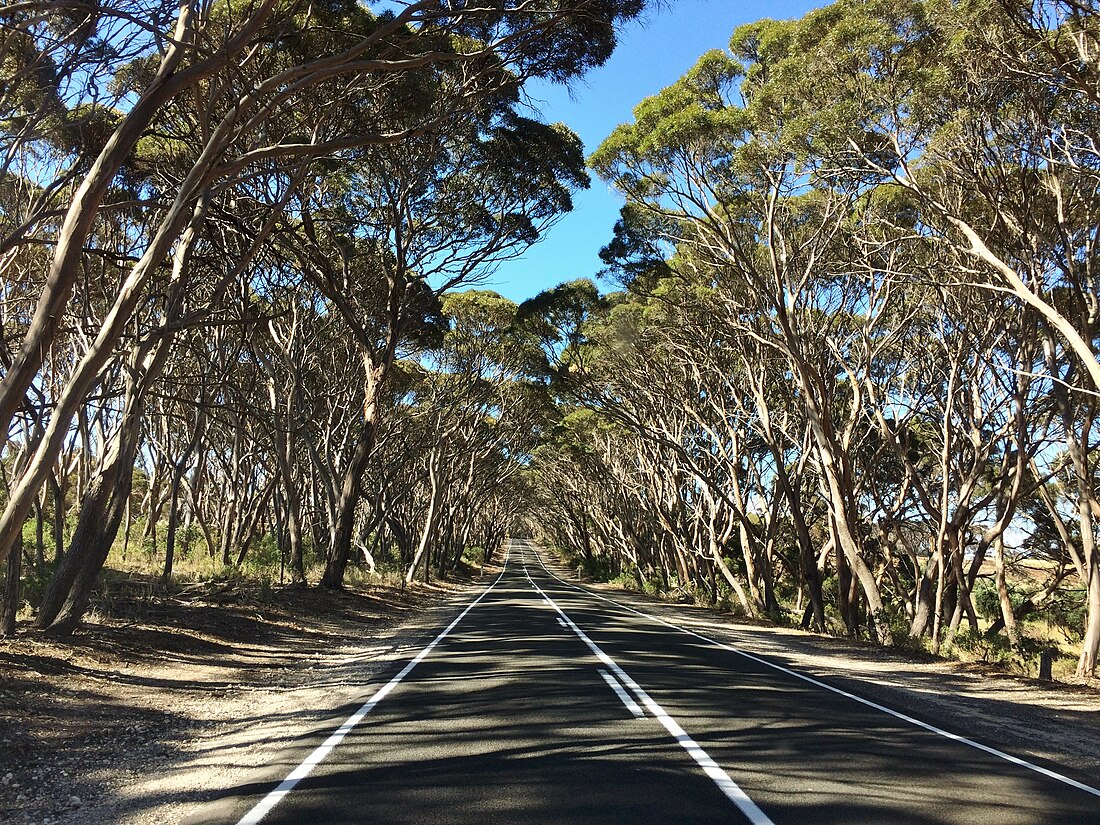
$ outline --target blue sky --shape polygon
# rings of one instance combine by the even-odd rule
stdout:
[[[631,121],[634,105],[674,82],[707,50],[726,47],[736,26],[763,18],[796,18],[823,3],[806,0],[670,0],[666,9],[648,12],[645,20],[631,24],[624,32],[614,55],[604,66],[590,74],[570,90],[546,84],[528,86],[528,92],[537,103],[546,122],[564,122],[581,136],[590,154],[618,124]],[[597,251],[610,240],[622,201],[595,177],[590,190],[576,194],[574,211],[561,220],[523,258],[501,264],[492,277],[480,287],[492,289],[518,302],[558,283],[581,277],[595,277],[601,266]]]

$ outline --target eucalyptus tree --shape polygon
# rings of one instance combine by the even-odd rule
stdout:
[[[804,126],[816,145],[836,146],[838,175],[875,181],[908,197],[912,231],[926,242],[952,250],[960,260],[941,280],[964,289],[974,285],[1006,294],[1038,315],[1059,360],[1073,359],[1071,395],[1093,392],[1100,383],[1100,367],[1095,350],[1096,282],[1090,275],[1097,233],[1096,140],[1098,125],[1096,53],[1100,19],[1094,9],[1072,2],[1046,0],[1036,3],[842,2],[795,22],[759,24],[736,41],[733,47],[756,65],[756,99]],[[1082,573],[1090,611],[1077,672],[1093,673],[1100,644],[1100,570],[1087,503],[1078,509],[1083,525]],[[1078,487],[1088,487],[1086,465],[1078,461]],[[1090,424],[1087,414],[1070,428]]]
[[[217,202],[208,203],[213,231],[200,237],[197,226],[188,231],[175,250],[171,266],[157,271],[148,286],[148,294],[137,308],[98,381],[101,396],[120,395],[118,413],[104,428],[98,450],[89,445],[83,454],[96,456],[97,470],[80,497],[80,509],[69,549],[52,579],[36,622],[56,633],[70,633],[82,614],[90,589],[106,559],[128,509],[134,468],[143,439],[156,433],[152,467],[166,472],[154,474],[153,494],[163,492],[168,508],[168,548],[165,561],[165,578],[171,574],[181,486],[185,469],[203,441],[207,407],[217,401],[206,370],[215,375],[234,368],[232,351],[241,352],[245,344],[237,334],[226,334],[229,328],[254,323],[255,308],[242,279],[258,249],[255,237],[243,229],[254,214],[234,215],[231,227],[225,221],[229,197]],[[196,326],[221,328],[212,338],[227,347],[226,358],[207,352],[196,362],[194,356],[199,349],[190,333]],[[165,182],[149,183],[152,177],[171,176],[172,158],[154,145],[139,163],[161,171],[146,173],[146,184],[165,188]],[[266,186],[234,193],[279,201],[286,187],[269,180]],[[173,450],[173,435],[181,429],[176,421],[166,422],[165,416],[189,418],[194,422],[188,434],[178,434],[179,451]],[[155,535],[162,501],[154,494],[146,526]],[[147,420],[149,398],[161,395],[160,419]],[[164,393],[173,393],[182,379],[184,384],[171,404],[164,404]],[[231,410],[240,408],[237,400],[221,399]],[[110,301],[98,295],[93,307],[102,307]],[[168,487],[162,491],[159,481],[167,479]],[[167,371],[170,378],[166,386],[161,376]],[[180,337],[186,356],[180,354]]]
[[[849,184],[832,177],[816,155],[797,150],[789,127],[766,108],[738,102],[737,81],[744,71],[740,62],[717,51],[704,56],[680,82],[636,107],[634,124],[620,126],[591,159],[597,171],[626,195],[635,215],[647,214],[666,242],[678,248],[673,268],[695,288],[711,289],[731,327],[725,337],[749,336],[784,358],[810,426],[822,490],[827,499],[841,577],[850,569],[861,589],[876,634],[886,642],[893,638],[889,620],[861,533],[854,448],[864,429],[859,386],[837,381],[843,352],[875,322],[874,312],[881,302],[875,283],[855,276],[849,239],[852,215],[864,190],[858,181]],[[853,630],[857,619],[845,609],[845,619]]]
[[[478,111],[466,112],[445,131],[366,153],[351,166],[344,182],[322,177],[300,200],[300,227],[288,227],[288,254],[293,255],[303,276],[321,292],[346,324],[363,360],[362,422],[342,476],[337,504],[339,527],[330,548],[323,584],[340,587],[351,548],[351,527],[360,495],[359,482],[375,445],[379,411],[378,401],[398,357],[424,350],[438,334],[439,296],[460,285],[477,280],[492,262],[515,256],[537,240],[541,231],[571,206],[571,191],[587,184],[579,140],[564,127],[546,125],[519,115],[513,92],[487,103]],[[418,103],[429,108],[442,104],[429,96]]]
[[[448,66],[460,89],[452,98],[458,106],[537,74],[564,81],[606,58],[614,44],[614,23],[639,11],[640,0],[532,7],[527,3],[465,7],[422,0],[377,16],[355,4],[283,4],[270,0],[241,7],[186,2],[179,7],[173,23],[148,12],[125,17],[131,30],[146,37],[151,58],[113,67],[114,80],[133,97],[77,186],[52,241],[53,254],[37,305],[0,383],[0,422],[5,432],[40,370],[65,315],[63,310],[79,277],[84,251],[112,185],[132,161],[136,147],[154,123],[163,124],[165,107],[180,105],[192,115],[175,119],[192,127],[180,147],[191,162],[117,291],[101,324],[68,377],[29,467],[15,486],[0,526],[0,557],[6,554],[79,406],[96,379],[145,294],[149,279],[173,248],[176,258],[201,234],[218,188],[270,163],[298,163],[363,146],[396,143],[441,125],[437,121],[419,122],[394,132],[365,129],[342,115],[344,108],[427,66]],[[65,4],[26,2],[8,10],[46,19],[65,10]],[[300,128],[269,129],[274,114],[299,115]],[[126,13],[105,7],[103,20],[117,20]]]
[[[459,562],[478,521],[477,511],[499,497],[521,471],[523,458],[536,442],[547,403],[543,393],[527,379],[542,353],[538,342],[525,325],[516,323],[518,306],[493,292],[465,291],[447,296],[442,307],[449,326],[437,349],[428,355],[417,394],[418,412],[434,422],[428,429],[427,464],[430,494],[417,549],[405,576],[411,582],[422,563],[427,576],[431,545],[436,544],[435,565],[442,576]],[[495,534],[483,524],[481,533]],[[492,545],[482,548],[491,553]]]
[[[568,417],[571,446],[555,459],[538,450],[539,471],[575,494],[540,501],[561,516],[562,538],[588,560],[605,549],[638,567],[638,547],[614,539],[621,502],[590,488],[639,489],[634,506],[656,512],[664,536],[693,534],[693,486],[720,499],[740,522],[740,546],[765,548],[743,558],[748,584],[801,578],[800,593],[835,571],[839,614],[850,632],[866,621],[883,642],[900,630],[938,645],[942,632],[978,622],[971,594],[991,558],[1002,627],[1016,646],[1018,614],[1008,594],[1009,539],[1043,531],[1055,571],[1033,598],[1044,601],[1076,570],[1088,602],[1079,673],[1095,668],[1095,532],[1093,514],[1095,280],[1089,275],[1096,227],[1094,179],[1096,14],[1073,3],[892,3],[852,0],[786,22],[764,21],[735,31],[728,52],[709,52],[677,83],[636,107],[634,122],[618,128],[589,161],[628,201],[603,257],[629,292],[612,313],[588,301],[568,338],[550,336],[551,350],[570,353],[557,372],[567,408],[581,400],[594,418]],[[669,476],[688,470],[675,512],[663,508],[654,468],[630,441],[659,445]],[[628,468],[607,449],[611,439],[638,458]],[[811,594],[808,616],[820,628],[825,616]],[[780,569],[753,575],[758,561],[779,562]],[[797,545],[797,567],[784,548]]]

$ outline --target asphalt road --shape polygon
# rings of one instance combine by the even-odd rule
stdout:
[[[1078,776],[1070,766],[1036,765],[935,726],[935,720],[916,720],[831,686],[684,631],[558,579],[545,568],[533,546],[514,541],[502,576],[359,708],[349,708],[329,731],[293,750],[249,786],[228,788],[197,822],[318,825],[331,823],[567,825],[573,823],[743,823],[799,825],[810,823],[950,823],[960,825],[1100,825],[1100,778]]]

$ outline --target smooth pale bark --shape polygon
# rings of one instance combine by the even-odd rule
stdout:
[[[963,559],[964,547],[961,539],[955,544],[951,557],[952,575],[955,586],[954,590],[955,600],[950,626],[950,630],[954,633],[960,627],[963,616],[967,618],[972,631],[976,633],[978,629],[978,625],[976,613],[972,603],[968,579],[963,568]]]
[[[259,126],[257,112],[242,127],[242,120],[256,107],[261,91],[283,98],[328,78],[360,70],[391,74],[445,60],[459,61],[477,58],[477,54],[448,56],[435,53],[388,61],[358,60],[375,43],[404,26],[414,12],[426,10],[427,4],[413,4],[344,52],[291,69],[265,81],[234,104],[216,128],[179,188],[179,193],[150,244],[128,276],[93,342],[75,369],[53,411],[47,432],[0,519],[0,562],[7,556],[32,503],[31,499],[60,450],[72,420],[130,320],[152,271],[160,264],[187,219],[186,209],[196,193],[218,176],[231,176],[255,160],[283,156],[312,157],[366,144],[398,142],[417,130],[389,135],[364,135],[333,144],[272,146],[225,163],[223,155],[240,130]],[[123,120],[74,199],[60,233],[50,273],[30,328],[13,364],[0,384],[0,423],[4,433],[42,365],[79,272],[84,245],[109,184],[162,103],[228,64],[267,21],[275,0],[268,0],[249,15],[245,28],[209,57],[177,72],[192,26],[191,3],[182,5],[174,39],[162,62],[154,83]],[[357,499],[355,484],[345,486],[345,504],[353,512]],[[338,544],[350,543],[345,514],[341,512]]]
[[[747,596],[742,586],[736,577],[726,564],[717,545],[718,544],[712,543],[710,548],[711,558],[725,580],[734,591],[738,598],[740,604],[748,615],[754,615]]]
[[[760,434],[771,453],[776,483],[783,498],[787,503],[787,511],[791,518],[799,548],[799,562],[804,587],[810,599],[807,625],[817,632],[825,632],[824,596],[822,590],[822,579],[815,548],[806,523],[800,494],[796,489],[787,468],[786,458],[776,436],[772,423],[771,413],[762,384],[750,379],[750,388],[758,417]],[[750,370],[749,360],[744,360],[746,371]]]
[[[1044,487],[1039,487],[1039,494],[1051,517],[1063,545],[1085,587],[1086,615],[1083,640],[1076,671],[1078,676],[1087,677],[1096,675],[1100,653],[1100,553],[1094,532],[1096,515],[1100,515],[1100,502],[1094,494],[1092,469],[1084,435],[1092,431],[1096,414],[1095,399],[1085,395],[1075,402],[1058,369],[1057,349],[1052,331],[1047,326],[1043,346],[1048,369],[1058,378],[1052,384],[1052,392],[1060,409],[1064,442],[1073,466],[1079,545],[1074,542],[1053,495]]]
[[[847,475],[847,468],[840,466],[842,462],[823,411],[818,405],[815,387],[817,382],[809,379],[803,374],[802,382],[805,401],[829,503],[838,546],[838,559],[842,555],[861,587],[874,623],[874,631],[880,641],[888,645],[894,644],[877,580],[863,558],[862,548],[852,524],[853,515],[850,497],[846,492],[842,474]]]
[[[1100,550],[1097,546],[1094,531],[1095,527],[1093,513],[1099,508],[1088,481],[1087,471],[1079,444],[1073,458],[1078,478],[1078,517],[1080,526],[1081,554],[1085,566],[1086,610],[1085,632],[1076,671],[1079,677],[1092,677],[1097,668],[1097,657],[1100,652]]]
[[[85,247],[109,187],[158,111],[170,100],[232,64],[244,49],[255,47],[255,37],[270,21],[276,0],[266,0],[250,11],[241,29],[218,48],[204,52],[205,56],[184,66],[185,57],[197,55],[198,14],[193,2],[181,0],[174,32],[152,82],[121,120],[79,186],[61,224],[47,278],[28,329],[10,368],[0,383],[0,445],[6,440],[11,421],[43,363],[65,315],[65,307],[80,276]],[[340,146],[291,145],[267,147],[215,169],[239,129],[255,130],[274,105],[269,103],[242,123],[264,92],[284,98],[337,75],[361,71],[392,73],[424,66],[436,61],[477,58],[478,54],[460,56],[431,53],[401,60],[364,61],[359,58],[372,46],[405,26],[427,4],[415,2],[346,51],[291,68],[263,81],[233,105],[204,146],[203,151],[181,185],[175,208],[190,201],[195,191],[208,182],[211,170],[228,177],[253,161],[280,156],[317,156],[370,143],[399,141],[404,135],[356,137]],[[153,266],[163,258],[166,246],[154,240]],[[0,526],[0,561],[8,551]],[[139,263],[134,273],[150,268]]]
[[[1018,648],[1020,639],[1006,578],[1004,544],[1003,536],[998,536],[994,543],[995,582],[1003,625],[1012,648]]]
[[[267,0],[255,13],[243,32],[223,50],[218,50],[205,59],[186,68],[180,68],[191,48],[196,21],[192,2],[181,2],[173,35],[150,85],[122,118],[75,193],[60,227],[49,271],[28,330],[11,365],[0,384],[0,443],[6,440],[11,421],[45,360],[64,317],[67,302],[82,273],[81,265],[86,244],[111,183],[158,111],[171,99],[227,65],[230,57],[246,43],[267,17],[274,1]],[[7,555],[9,540],[0,539],[0,560]]]
[[[1001,277],[1015,295],[1039,314],[1069,345],[1090,377],[1094,388],[1100,388],[1100,363],[1093,348],[1071,321],[1026,282],[1012,266],[992,250],[976,228],[924,189],[908,171],[906,154],[895,141],[894,146],[906,174],[900,175],[879,165],[876,159],[868,157],[855,142],[849,144],[867,162],[882,174],[915,194],[945,221],[965,238],[967,245],[958,248],[984,263]],[[1007,218],[1006,223],[1012,226],[1012,218]]]
[[[932,630],[931,651],[934,655],[938,655],[941,642],[941,630],[945,589],[945,571],[946,565],[942,548],[936,557],[936,587],[934,609],[932,620]]]
[[[1093,349],[1074,325],[1051,304],[1028,286],[1015,270],[990,250],[971,225],[940,207],[946,217],[964,236],[970,244],[970,252],[1000,274],[1019,298],[1032,307],[1066,340],[1088,373],[1095,388],[1100,388],[1100,364]]]
[[[1079,677],[1091,677],[1095,675],[1098,665],[1097,657],[1100,650],[1100,565],[1095,557],[1094,547],[1092,562],[1089,566],[1089,580],[1087,586],[1087,614],[1085,634],[1076,672]]]
[[[420,564],[424,564],[426,581],[430,564],[427,556],[435,531],[439,516],[440,505],[443,497],[443,485],[441,476],[442,454],[442,446],[437,444],[433,449],[429,461],[429,503],[424,519],[417,548],[405,577],[405,583],[411,583],[415,578]]]

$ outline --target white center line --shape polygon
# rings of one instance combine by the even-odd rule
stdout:
[[[678,625],[658,616],[648,614],[561,579],[547,568],[539,553],[535,550],[535,557],[546,572],[560,583],[642,617],[664,625],[797,679],[874,709],[929,732],[978,750],[1092,795],[1100,797],[1100,788],[1090,786],[1059,773],[979,742],[943,729],[788,668],[730,645]]]
[[[692,757],[705,773],[748,819],[752,825],[775,825],[734,781],[684,730],[660,705],[656,702],[613,660],[586,635],[564,612],[531,578],[524,563],[524,571],[531,585],[560,616],[570,628],[605,666],[617,677],[619,681],[633,692],[640,702],[665,728],[681,747]]]
[[[619,682],[609,673],[602,668],[597,671],[626,707],[635,717],[640,718],[644,717],[644,712],[641,708],[629,695]]]

